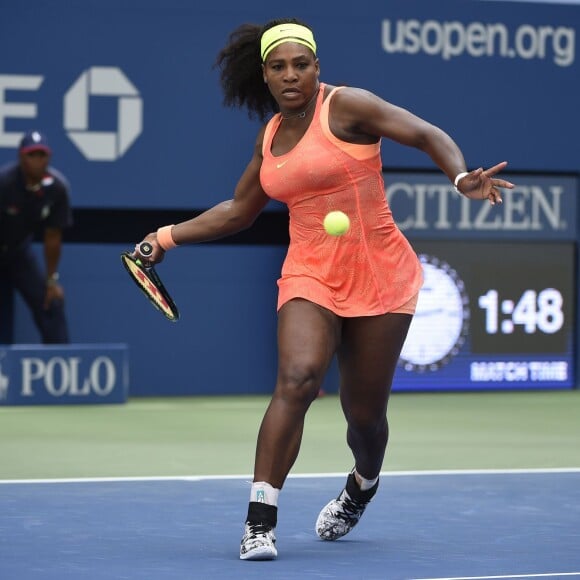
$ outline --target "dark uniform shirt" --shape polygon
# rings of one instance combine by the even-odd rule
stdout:
[[[43,179],[38,190],[32,191],[26,187],[24,177],[18,163],[0,168],[0,254],[9,253],[32,241],[36,233],[47,228],[64,228],[70,226],[72,222],[72,215],[69,197],[69,186],[65,177],[52,167],[48,168],[47,174]]]

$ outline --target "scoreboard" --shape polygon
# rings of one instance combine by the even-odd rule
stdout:
[[[574,387],[574,316],[575,248],[572,242],[537,243],[531,242],[416,241],[414,246],[423,265],[424,283],[421,289],[416,313],[403,349],[395,381],[398,390],[423,390],[566,388]]]

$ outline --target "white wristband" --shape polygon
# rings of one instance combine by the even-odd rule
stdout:
[[[457,193],[462,194],[462,193],[458,188],[458,184],[461,179],[469,174],[469,172],[461,172],[455,177],[454,184],[454,188]]]

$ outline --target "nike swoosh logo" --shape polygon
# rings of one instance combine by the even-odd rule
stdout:
[[[276,166],[278,169],[285,165],[286,164],[288,160],[286,160],[282,162],[277,164]]]

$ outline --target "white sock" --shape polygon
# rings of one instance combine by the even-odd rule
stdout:
[[[365,491],[370,489],[375,485],[379,478],[378,476],[372,480],[366,479],[359,474],[358,471],[355,470],[357,482],[360,480],[360,484],[359,484],[361,491]]]
[[[251,487],[250,500],[252,502],[264,503],[273,506],[277,506],[278,498],[280,491],[280,489],[275,488],[266,482],[253,482]]]

